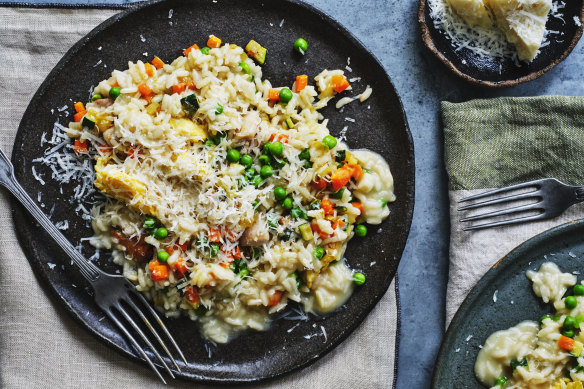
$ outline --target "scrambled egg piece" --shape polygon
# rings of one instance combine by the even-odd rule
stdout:
[[[493,24],[489,10],[485,7],[485,0],[448,0],[454,10],[465,22],[470,27],[478,26],[486,28],[490,27]]]
[[[146,193],[146,185],[137,179],[132,177],[114,165],[107,165],[107,158],[98,158],[95,166],[96,178],[94,183],[95,187],[105,194],[113,198],[130,204],[147,214],[154,214],[155,209],[151,206],[146,205],[143,200]]]
[[[524,4],[519,0],[486,0],[488,6],[494,14],[499,28],[504,32],[508,41],[516,46],[518,53],[519,59],[529,61],[533,60],[537,54],[542,42],[546,28],[547,16],[551,8],[552,0],[537,0]]]
[[[196,123],[191,120],[183,118],[172,118],[168,121],[171,127],[179,136],[183,136],[191,138],[192,141],[201,142],[206,140],[208,136],[206,131],[203,126]]]
[[[583,389],[583,385],[581,381],[570,382],[569,379],[562,379],[554,384],[551,388],[554,389]]]

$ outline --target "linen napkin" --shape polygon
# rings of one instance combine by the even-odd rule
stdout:
[[[445,164],[449,180],[450,218],[451,222],[450,259],[446,319],[447,325],[472,287],[498,260],[524,241],[552,227],[584,216],[584,206],[580,204],[571,207],[559,217],[543,221],[472,231],[462,231],[461,214],[458,202],[462,198],[488,190],[547,177],[553,177],[569,185],[584,185],[584,97],[543,96],[523,98],[498,98],[457,103],[443,102],[441,107],[444,128]]]
[[[3,233],[0,237],[0,388],[139,388],[163,387],[154,373],[142,365],[133,362],[103,344],[70,318],[58,303],[41,288],[30,267],[15,236],[14,223],[10,215],[11,206],[6,191],[0,190],[0,223],[3,227]],[[0,7],[0,54],[0,70],[0,147],[7,153],[11,152],[18,124],[31,98],[47,74],[70,47],[94,27],[118,11],[103,9],[32,9]],[[306,368],[277,380],[253,386],[260,388],[353,388],[355,382],[366,388],[395,388],[397,343],[399,313],[395,281],[384,297],[357,330],[344,342],[323,358]],[[195,384],[178,380],[169,382],[169,387],[192,388]]]

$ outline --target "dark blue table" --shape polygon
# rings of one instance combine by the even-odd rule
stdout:
[[[478,89],[456,79],[425,49],[422,43],[416,17],[418,2],[414,0],[304,0],[324,11],[347,27],[381,62],[392,79],[403,101],[415,143],[416,159],[416,206],[410,237],[398,271],[399,286],[401,301],[401,330],[398,365],[398,388],[429,388],[435,358],[444,332],[445,302],[448,267],[448,245],[450,230],[448,211],[447,180],[443,164],[443,145],[439,117],[439,101],[463,101],[474,98],[505,96],[528,96],[548,94],[584,95],[584,49],[581,42],[564,62],[538,80],[509,89],[501,90]],[[89,4],[96,6],[127,4],[137,1],[129,0],[46,0],[40,1],[0,0],[0,4],[40,3],[45,4]]]

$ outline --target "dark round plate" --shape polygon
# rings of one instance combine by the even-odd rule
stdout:
[[[375,57],[343,27],[322,12],[297,1],[223,0],[218,2],[175,0],[164,2],[150,2],[112,17],[93,30],[70,50],[51,72],[32,100],[23,117],[15,142],[12,158],[18,179],[34,199],[40,190],[47,211],[55,204],[53,220],[69,220],[70,228],[63,233],[75,244],[93,233],[73,211],[76,205],[70,203],[73,185],[60,194],[58,185],[50,180],[50,170],[36,163],[37,172],[45,177],[47,184],[43,187],[31,174],[32,160],[42,155],[41,135],[45,130],[50,134],[58,113],[57,108],[67,104],[71,113],[72,101],[87,101],[89,87],[108,77],[112,69],[125,69],[129,60],[151,60],[155,54],[167,62],[182,54],[182,50],[196,43],[203,47],[210,33],[218,36],[225,42],[245,46],[250,39],[260,41],[269,51],[263,75],[277,85],[291,85],[298,74],[307,74],[312,78],[324,69],[345,68],[349,56],[352,70],[348,77],[363,77],[352,85],[359,92],[368,84],[374,87],[373,95],[365,103],[353,102],[340,113],[332,105],[323,110],[334,135],[349,124],[348,143],[353,148],[368,148],[383,155],[389,163],[395,176],[396,202],[390,205],[391,214],[381,226],[383,232],[369,234],[366,238],[350,244],[346,255],[351,266],[364,272],[369,281],[358,289],[343,307],[330,314],[303,322],[291,332],[287,331],[297,322],[278,319],[267,332],[250,332],[243,334],[228,344],[212,347],[212,356],[208,357],[204,342],[195,323],[186,318],[165,321],[190,362],[182,368],[181,377],[198,381],[221,383],[251,382],[276,377],[312,363],[344,340],[360,323],[384,294],[393,279],[408,236],[414,201],[414,163],[413,144],[400,100],[389,78]],[[35,272],[57,299],[77,321],[113,348],[135,359],[141,359],[97,307],[85,281],[46,234],[42,232],[23,209],[15,203],[14,216],[19,239]],[[296,37],[304,37],[309,43],[309,49],[304,57],[293,52],[292,46]],[[104,253],[99,260],[99,266],[112,273],[116,268]],[[325,343],[322,336],[306,339],[305,335],[320,332],[320,325],[325,327],[328,339]],[[357,119],[355,124],[345,121],[345,116]],[[58,266],[51,270],[46,262],[55,262]],[[71,120],[70,116],[59,119],[65,124]],[[369,266],[370,261],[377,261],[374,267]],[[91,249],[85,244],[86,254]]]
[[[418,21],[421,28],[423,41],[427,48],[454,74],[476,85],[488,87],[508,87],[538,78],[553,68],[568,56],[580,39],[583,29],[582,25],[578,26],[575,22],[575,17],[584,25],[584,0],[563,1],[565,7],[561,10],[564,16],[565,24],[558,18],[549,17],[546,26],[548,31],[560,31],[562,34],[551,34],[549,38],[550,44],[540,49],[541,51],[533,61],[529,63],[522,62],[519,67],[510,59],[501,60],[486,58],[482,58],[465,48],[456,50],[443,32],[435,27],[429,12],[428,0],[420,0],[418,14]]]
[[[480,347],[493,332],[509,328],[525,320],[538,320],[541,316],[555,311],[551,304],[546,304],[533,293],[531,281],[526,277],[525,272],[530,269],[537,271],[542,263],[550,261],[556,263],[563,272],[576,272],[579,281],[583,278],[584,270],[582,263],[584,256],[584,219],[565,224],[542,233],[520,245],[492,267],[475,286],[464,301],[451,322],[440,349],[435,366],[432,384],[433,389],[462,388],[484,388],[474,375],[474,366]],[[495,302],[493,297],[495,293],[497,297]]]

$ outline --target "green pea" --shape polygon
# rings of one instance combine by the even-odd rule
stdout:
[[[250,179],[256,174],[255,169],[254,169],[250,167],[245,170],[245,176]]]
[[[495,386],[505,387],[507,383],[507,378],[504,376],[500,376],[502,377],[498,377],[495,381]]]
[[[160,251],[157,253],[157,257],[159,261],[163,262],[167,262],[167,261],[169,257],[170,256],[168,252],[164,251]]]
[[[285,189],[279,186],[274,188],[274,195],[277,201],[282,201],[286,198],[287,194]]]
[[[564,300],[565,307],[568,309],[573,309],[578,305],[576,297],[572,296],[567,296]]]
[[[218,243],[211,243],[210,246],[210,255],[211,257],[215,257],[217,256],[219,252],[219,248],[220,248]]]
[[[260,170],[260,176],[265,179],[273,175],[273,168],[269,165],[264,165]]]
[[[567,336],[565,337],[573,338],[575,334],[574,330],[564,330],[560,333],[562,333],[562,335]]]
[[[295,272],[289,275],[289,278],[291,278],[295,280],[296,281],[297,289],[300,289],[302,285],[302,280],[298,274],[299,273]]]
[[[328,135],[323,138],[322,142],[330,149],[334,148],[337,144],[337,139],[330,135]]]
[[[574,295],[577,296],[584,296],[584,285],[580,284],[578,284],[574,286],[573,291]]]
[[[303,54],[307,51],[308,45],[307,41],[306,40],[302,38],[298,38],[294,43],[293,48],[294,46],[294,49],[302,54]]]
[[[206,47],[201,48],[201,50],[200,50],[202,54],[208,55],[210,51],[210,48],[205,46]]]
[[[261,165],[266,165],[270,163],[270,157],[267,155],[264,154],[260,156],[258,160]]]
[[[154,237],[158,240],[162,240],[166,238],[168,236],[168,232],[166,228],[162,227],[158,228],[154,231]]]
[[[266,142],[263,147],[263,151],[264,153],[269,155],[270,153],[270,146],[271,142]]]
[[[285,87],[280,90],[279,95],[280,101],[284,103],[287,103],[292,99],[293,95],[292,91],[288,88]]]
[[[240,62],[239,65],[244,73],[249,74],[251,74],[251,69],[249,65],[245,62]]]
[[[320,247],[316,247],[313,251],[313,255],[316,259],[320,260],[324,255],[325,254],[325,250],[324,249]]]
[[[112,87],[109,92],[109,96],[113,99],[115,100],[116,98],[120,96],[121,92],[121,88],[119,87]]]
[[[101,99],[104,97],[100,94],[96,93],[97,94],[93,94],[91,98],[91,102],[94,102],[96,100]]]
[[[355,284],[359,286],[363,285],[366,281],[366,276],[362,273],[358,272],[353,274],[353,280]]]
[[[239,161],[240,157],[240,153],[238,150],[234,149],[230,149],[227,153],[227,160],[234,163]]]
[[[157,222],[156,218],[152,217],[148,216],[150,217],[146,217],[143,223],[143,227],[147,229],[151,229],[155,227]]]
[[[551,319],[551,315],[548,314],[543,316],[539,319],[540,324],[541,322],[542,324],[544,320],[549,318],[550,319]]]
[[[252,205],[254,210],[255,210],[259,207],[260,203],[259,200],[255,200],[253,204]]]
[[[279,156],[282,155],[284,148],[282,143],[278,141],[272,143],[270,143],[269,148],[270,153],[275,156]]]
[[[297,207],[296,207],[291,210],[290,215],[295,219],[308,219],[307,215],[302,211],[303,210]]]
[[[384,208],[387,206],[387,200],[385,199],[381,199],[381,207]]]
[[[240,270],[236,275],[242,279],[249,275],[249,270],[246,266],[246,268]]]
[[[367,228],[365,225],[361,224],[360,224],[355,227],[355,234],[359,237],[365,237],[367,234]]]
[[[220,104],[219,103],[215,111],[216,115],[222,114],[223,112],[223,106]]]
[[[247,168],[251,167],[253,163],[253,161],[252,157],[246,154],[242,156],[241,155],[240,163]]]
[[[251,183],[257,188],[259,188],[264,182],[260,176],[261,175],[256,175],[252,178]]]
[[[292,199],[290,197],[286,197],[283,201],[282,203],[282,207],[285,209],[289,210],[292,209],[293,203]]]
[[[309,148],[305,148],[298,156],[300,160],[310,160],[310,155]]]
[[[565,320],[564,318],[563,328],[567,330],[570,330],[575,328],[576,326],[576,319],[572,316],[566,316]]]
[[[210,147],[214,146],[215,144],[213,140],[209,139],[208,138],[205,142],[205,146]]]
[[[245,175],[238,178],[238,184],[239,188],[243,188],[245,186],[249,183],[249,180]]]
[[[343,187],[336,192],[333,193],[332,197],[336,199],[342,199],[345,190]]]

